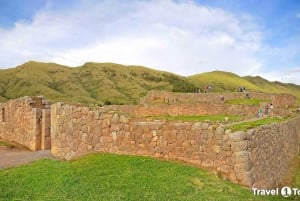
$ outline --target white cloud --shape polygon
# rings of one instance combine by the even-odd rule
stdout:
[[[261,40],[262,34],[255,24],[251,16],[236,16],[221,9],[202,6],[190,1],[173,1],[169,0],[163,1],[156,0],[148,1],[133,1],[127,2],[120,0],[105,0],[103,1],[80,1],[72,9],[56,11],[49,6],[42,10],[34,16],[32,21],[24,21],[16,22],[15,27],[9,30],[0,30],[0,47],[1,57],[0,66],[11,67],[30,60],[50,61],[73,66],[77,66],[89,61],[98,62],[113,62],[127,64],[141,65],[169,71],[183,75],[187,75],[214,70],[222,70],[231,71],[243,75],[249,74],[258,70],[263,65],[256,55],[261,48],[262,44]]]
[[[294,83],[300,85],[300,79],[299,81],[300,73],[300,67],[296,67],[292,68],[289,68],[289,70],[285,70],[285,71],[281,73],[281,80],[279,80],[285,82],[290,83]]]
[[[299,18],[300,18],[300,13],[297,13],[296,17]]]

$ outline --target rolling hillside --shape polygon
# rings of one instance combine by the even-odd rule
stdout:
[[[158,71],[143,67],[133,66],[126,66],[109,63],[87,63],[80,67],[73,68],[52,63],[29,62],[15,68],[0,71],[0,101],[5,101],[9,99],[24,96],[42,95],[47,99],[57,102],[57,101],[102,104],[133,104],[138,103],[140,97],[146,94],[150,90],[156,89],[161,90],[168,90],[182,92],[186,92],[193,91],[195,87],[183,77],[166,72]]]
[[[270,82],[260,77],[240,77],[232,73],[219,71],[204,73],[188,77],[184,77],[167,72],[159,71],[144,67],[138,66],[126,66],[118,64],[108,63],[87,63],[82,66],[73,68],[53,63],[44,63],[31,61],[17,67],[5,70],[0,70],[0,102],[4,102],[10,99],[25,96],[43,95],[45,98],[55,102],[61,101],[71,103],[97,104],[101,105],[106,104],[137,104],[140,97],[145,95],[150,90],[165,90],[177,92],[194,92],[196,88],[200,88],[203,92],[204,87],[208,84],[212,85],[214,92],[223,92],[236,91],[238,87],[245,87],[251,90],[256,91],[280,93],[290,93],[297,96],[300,101],[300,86],[292,84],[285,84],[278,82]]]
[[[204,73],[188,77],[189,81],[196,86],[199,86],[202,90],[208,84],[212,85],[214,92],[229,92],[236,91],[240,87],[244,87],[252,91],[259,91],[269,93],[288,93],[296,96],[299,103],[300,97],[300,86],[294,84],[277,82],[271,82],[265,79],[258,76],[254,77],[250,76],[241,77],[235,74],[227,72],[217,71],[212,72]]]

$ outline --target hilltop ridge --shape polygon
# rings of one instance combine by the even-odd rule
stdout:
[[[293,84],[288,84],[277,82],[271,82],[260,77],[250,77],[252,76],[241,77],[235,74],[229,72],[215,71],[186,77],[163,71],[156,70],[141,66],[128,65],[128,66],[112,63],[101,63],[89,62],[77,67],[70,67],[54,63],[46,63],[33,61],[29,61],[14,68],[0,70],[0,101],[4,102],[10,99],[25,96],[29,96],[42,95],[46,98],[54,102],[62,101],[72,103],[78,102],[87,104],[89,103],[102,105],[105,104],[137,104],[140,97],[145,95],[149,90],[163,90],[177,92],[195,92],[198,88],[203,91],[204,87],[208,84],[212,85],[214,92],[231,92],[242,86],[250,90],[255,91],[278,93],[289,93],[295,95],[300,101],[300,86]]]

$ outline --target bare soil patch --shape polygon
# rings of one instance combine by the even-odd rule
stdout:
[[[15,143],[9,142],[4,141],[0,139],[0,170],[25,164],[35,161],[35,160],[44,159],[49,158],[47,159],[52,159],[53,157],[51,154],[50,150],[44,150],[36,151],[34,152],[29,150],[22,146]]]

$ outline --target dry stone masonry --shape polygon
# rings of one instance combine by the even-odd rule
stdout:
[[[165,91],[151,91],[146,96],[141,98],[140,105],[120,105],[106,106],[107,109],[118,111],[124,113],[132,114],[137,117],[158,116],[165,116],[170,115],[174,116],[187,115],[211,115],[222,114],[241,115],[247,117],[252,117],[256,116],[259,107],[265,108],[266,104],[272,103],[275,107],[273,110],[274,115],[287,116],[291,113],[285,109],[291,107],[295,104],[296,100],[294,96],[287,94],[268,94],[257,92],[249,92],[249,97],[261,100],[266,102],[259,106],[251,105],[240,105],[226,104],[221,99],[221,94],[215,93],[199,94],[201,93],[173,93]],[[225,100],[241,99],[245,99],[246,93],[224,93],[222,95]]]
[[[0,121],[0,137],[7,140],[14,141],[27,147],[32,150],[46,149],[50,149],[50,102],[45,100],[41,97],[36,97],[32,98],[28,97],[24,97],[22,98],[9,101],[0,105],[1,110]]]
[[[220,96],[223,94],[224,100],[241,99],[245,99],[246,93],[225,93],[221,94],[217,93],[178,93],[174,93],[166,91],[151,91],[145,96],[140,99],[140,103],[144,105],[149,105],[162,103],[169,104],[188,104],[193,103],[191,104],[207,102],[214,103],[220,103],[221,101]],[[267,100],[272,103],[278,107],[283,108],[287,108],[292,106],[295,104],[296,100],[295,96],[288,94],[278,94],[276,93],[272,94],[268,94],[260,92],[253,92],[248,92],[249,97],[258,99],[263,100]]]
[[[180,122],[161,120],[152,120],[133,116],[134,112],[146,113],[150,110],[149,114],[156,113],[156,109],[151,112],[151,108],[156,107],[156,103],[137,106],[111,106],[93,109],[83,106],[60,103],[52,104],[50,110],[50,103],[39,97],[34,98],[24,97],[0,105],[0,138],[15,141],[26,146],[32,150],[45,149],[51,149],[52,154],[60,158],[68,160],[77,158],[90,152],[104,152],[120,154],[140,155],[168,159],[184,161],[210,170],[219,172],[229,180],[250,187],[271,188],[280,186],[282,180],[292,160],[299,153],[300,141],[300,116],[285,122],[271,124],[247,131],[239,131],[233,132],[220,123],[204,122]],[[174,103],[162,110],[161,116],[164,111],[180,115],[180,110],[173,109],[176,104]],[[284,103],[282,107],[292,104],[282,95]],[[194,104],[195,110],[205,102]],[[219,104],[213,101],[209,104]],[[177,96],[186,96],[181,94]],[[176,97],[178,102],[180,98]]]

